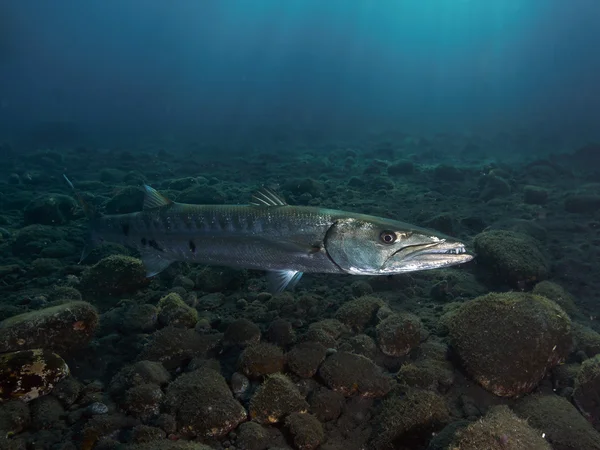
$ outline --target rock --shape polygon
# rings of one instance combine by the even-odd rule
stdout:
[[[250,380],[244,375],[238,372],[234,372],[231,377],[230,383],[231,385],[231,389],[233,393],[236,398],[244,397],[247,393],[250,387]]]
[[[328,357],[319,369],[319,374],[327,386],[333,390],[341,393],[347,397],[357,394],[363,397],[383,397],[393,388],[393,380],[382,372],[381,368],[376,365],[369,359],[363,356],[345,352],[337,352]]]
[[[240,318],[235,320],[229,324],[224,334],[224,345],[229,346],[233,346],[246,347],[259,342],[261,337],[261,330],[256,324],[244,318]]]
[[[238,364],[240,371],[250,378],[255,378],[282,371],[284,364],[284,356],[281,348],[272,344],[264,343],[257,343],[246,347],[240,356]]]
[[[20,433],[30,426],[31,420],[31,416],[30,409],[27,403],[19,399],[0,402],[0,430],[4,433],[0,433],[0,439],[2,434],[8,435]],[[2,441],[0,440],[0,448],[6,448],[2,446]]]
[[[155,384],[147,383],[145,384],[139,384],[127,390],[121,406],[123,410],[133,417],[138,418],[144,422],[147,422],[151,419],[159,415],[164,396],[160,386]]]
[[[489,201],[496,198],[503,197],[507,196],[511,194],[511,187],[508,181],[501,177],[496,175],[491,174],[481,178],[480,183],[481,189],[480,198],[484,201]]]
[[[395,357],[404,356],[419,345],[421,332],[421,323],[418,317],[409,313],[397,313],[389,316],[379,323],[376,328],[378,346],[384,354]]]
[[[40,348],[50,349],[64,355],[86,346],[93,336],[98,323],[98,316],[93,306],[85,302],[70,302],[59,305],[11,317],[0,322],[0,352],[6,352],[29,349]]]
[[[582,363],[581,368],[576,378],[573,394],[573,401],[588,420],[593,425],[597,431],[600,431],[600,354],[592,358],[588,359]]]
[[[373,321],[377,312],[385,303],[383,300],[377,297],[367,295],[349,301],[343,304],[335,313],[335,318],[353,330],[360,332]]]
[[[473,423],[457,432],[450,448],[454,450],[479,450],[483,449],[490,450],[552,450],[552,448],[542,436],[543,432],[533,429],[525,420],[519,419],[505,404],[491,408],[484,418]]]
[[[245,422],[240,425],[236,431],[238,434],[235,446],[241,450],[268,450],[270,443],[270,435],[267,429],[263,426],[255,422]]]
[[[341,415],[345,402],[345,398],[341,393],[333,391],[324,387],[320,387],[312,393],[309,398],[310,410],[320,421],[325,422],[336,420]]]
[[[33,429],[38,430],[61,429],[64,424],[60,424],[61,418],[65,416],[65,411],[60,401],[52,395],[47,395],[34,399],[30,404],[32,420],[31,424]]]
[[[363,334],[359,334],[351,337],[345,342],[349,345],[351,352],[372,359],[376,356],[378,351],[377,346],[373,338],[367,335]]]
[[[526,235],[514,232],[499,230],[494,230],[478,234],[475,238],[474,243],[478,263],[490,270],[497,281],[506,283],[515,288],[521,288],[525,285],[532,285],[547,278],[550,268],[548,261],[541,251],[538,242]]]
[[[51,392],[55,385],[69,374],[69,368],[63,359],[51,351],[39,349],[32,349],[0,354],[0,400],[18,399],[27,402]]]
[[[104,258],[84,272],[81,278],[80,288],[83,294],[93,298],[100,298],[113,296],[117,296],[128,293],[133,293],[149,284],[149,280],[146,276],[146,270],[143,264],[139,259],[122,255],[114,255]]]
[[[359,280],[352,283],[350,287],[351,287],[351,291],[353,296],[357,298],[360,297],[370,295],[373,293],[373,289],[371,285],[367,282],[363,280]]]
[[[48,249],[56,249],[56,247],[62,247],[64,255],[71,255],[76,251],[74,246],[65,240],[66,236],[64,231],[56,227],[44,225],[35,224],[20,228],[12,245],[12,251],[13,255],[22,258],[26,256],[46,256],[51,257],[54,255],[48,254]]]
[[[578,312],[574,297],[558,284],[548,281],[543,281],[536,284],[532,292],[535,294],[543,296],[557,303],[565,312],[571,316],[576,315]]]
[[[457,182],[463,181],[465,178],[465,173],[461,170],[453,166],[452,166],[442,164],[435,167],[433,174],[436,181]]]
[[[555,303],[543,297],[531,294],[514,292],[499,294],[489,294],[464,303],[456,310],[451,312],[449,323],[451,343],[469,374],[485,388],[497,395],[509,397],[516,396],[529,392],[540,382],[547,370],[564,360],[569,353],[572,344],[570,319]]]
[[[562,397],[555,395],[549,395],[533,394],[522,399],[514,405],[513,409],[519,417],[527,421],[529,425],[543,431],[546,435],[545,438],[554,450],[600,450],[600,434],[593,427],[577,410],[569,401]]]
[[[210,369],[200,369],[193,372],[183,374],[168,386],[165,399],[165,406],[176,418],[179,433],[184,436],[206,438],[213,437],[218,438],[223,436],[247,419],[246,411],[239,402],[235,400],[224,378],[218,373]]]
[[[270,342],[283,348],[285,348],[292,344],[296,341],[296,334],[290,322],[286,320],[282,319],[274,319],[271,323],[267,332],[267,335]]]
[[[131,431],[130,442],[134,444],[147,443],[157,443],[166,438],[166,433],[162,429],[155,427],[144,425],[136,425]]]
[[[571,213],[590,214],[596,213],[600,207],[600,195],[588,194],[573,194],[566,197],[564,205],[566,211]]]
[[[600,353],[600,334],[590,328],[577,323],[573,323],[573,336],[576,349],[584,352],[587,357],[591,358]]]
[[[309,178],[303,178],[299,179],[291,179],[285,182],[283,186],[283,190],[288,191],[295,195],[299,196],[303,194],[309,194],[313,197],[319,197],[322,190],[322,186],[319,182]]]
[[[293,440],[295,447],[300,450],[313,450],[317,448],[324,439],[325,435],[321,424],[317,418],[311,414],[294,412],[285,418],[285,425]]]
[[[377,449],[395,449],[394,442],[402,442],[403,437],[414,439],[418,436],[427,439],[434,432],[440,429],[448,422],[450,418],[448,409],[443,398],[434,392],[423,390],[411,390],[404,392],[399,390],[394,392],[384,400],[381,410],[375,420],[377,427],[374,431],[370,448]]]
[[[546,204],[548,197],[548,192],[546,189],[542,188],[536,186],[526,185],[523,190],[524,200],[525,203],[530,204],[542,205]]]
[[[326,319],[311,324],[308,330],[301,340],[308,341],[318,342],[328,348],[335,348],[337,345],[337,339],[347,330],[346,326],[339,321],[334,319]]]
[[[184,190],[177,198],[177,202],[183,203],[200,204],[200,205],[225,204],[226,199],[223,193],[213,186],[195,184]]]
[[[171,293],[159,299],[158,308],[158,322],[164,326],[171,326],[187,328],[193,328],[196,324],[198,320],[198,314],[196,310],[185,303],[179,294],[175,293]]]
[[[250,401],[250,418],[260,423],[276,423],[281,421],[289,414],[296,412],[306,412],[308,409],[308,405],[304,398],[290,379],[282,374],[274,374],[266,379],[259,387],[253,396]]]
[[[216,347],[223,335],[215,334],[199,335],[195,330],[171,327],[167,327],[152,334],[148,342],[139,355],[138,360],[145,360],[161,362],[167,370],[174,370],[182,367],[183,364],[195,357],[205,358],[208,352]]]
[[[26,225],[36,224],[49,225],[64,225],[74,218],[77,210],[77,204],[74,199],[68,196],[59,194],[45,194],[31,201],[24,209],[24,221]]]
[[[302,378],[312,378],[316,373],[320,365],[325,359],[327,350],[324,346],[317,342],[305,342],[295,345],[286,355],[287,365],[291,372]]]
[[[408,160],[399,161],[395,162],[388,166],[387,171],[389,176],[395,176],[408,175],[412,174],[415,170],[414,163]]]
[[[425,359],[404,364],[400,367],[397,377],[400,384],[414,388],[419,388],[442,392],[446,392],[454,382],[454,375],[452,366],[449,362],[432,359]]]

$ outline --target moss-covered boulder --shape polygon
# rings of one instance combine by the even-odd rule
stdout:
[[[580,370],[575,380],[575,385],[573,393],[573,400],[592,425],[600,432],[600,354],[592,358],[587,360],[582,363]]]
[[[231,322],[225,330],[223,342],[225,346],[232,346],[245,347],[259,342],[261,337],[261,330],[256,324],[249,320],[244,318],[240,318]]]
[[[370,448],[381,450],[391,450],[399,447],[395,444],[410,442],[426,442],[433,432],[440,430],[450,419],[449,412],[443,397],[433,392],[426,390],[412,390],[404,391],[397,389],[385,399],[381,409],[375,420],[376,426]]]
[[[178,432],[184,436],[205,438],[222,436],[234,429],[247,418],[246,410],[233,396],[224,378],[217,372],[211,369],[203,368],[192,372],[183,374],[168,386],[165,399],[165,408],[176,417]]]
[[[360,332],[367,326],[373,322],[376,316],[377,311],[383,306],[385,306],[385,302],[381,299],[374,296],[367,295],[349,301],[343,304],[335,313],[335,318],[356,332]]]
[[[11,317],[0,323],[0,352],[6,352],[29,349],[40,348],[50,349],[64,355],[74,350],[85,347],[93,336],[98,324],[98,315],[93,306],[85,302],[71,302]]]
[[[575,349],[579,351],[583,351],[590,358],[600,353],[600,334],[588,327],[574,322],[573,325],[573,333]]]
[[[421,322],[418,317],[409,313],[403,312],[401,313],[391,314],[379,323],[376,328],[377,340],[379,347],[384,354],[396,357],[405,355],[418,346],[420,341],[421,326]]]
[[[83,295],[89,297],[96,299],[101,299],[105,297],[116,296],[129,293],[133,293],[149,284],[149,280],[146,276],[146,270],[140,259],[122,255],[113,255],[104,258],[84,272],[81,278],[80,287]]]
[[[286,359],[289,370],[301,378],[310,378],[315,375],[320,365],[325,359],[327,349],[321,344],[317,342],[305,342],[295,345],[286,355]]]
[[[572,345],[571,322],[566,313],[555,303],[543,297],[526,293],[508,293],[498,294],[492,293],[464,303],[457,310],[452,312],[452,320],[448,321],[452,345],[461,359],[467,372],[485,388],[497,395],[511,397],[531,391],[545,375],[546,371],[566,358]]]
[[[158,305],[158,322],[164,326],[171,326],[187,328],[193,328],[196,324],[198,320],[198,315],[197,310],[187,305],[178,293],[172,292],[160,299]]]
[[[457,432],[451,446],[451,450],[536,450],[552,450],[552,448],[542,436],[542,432],[529,426],[525,420],[518,418],[507,406],[503,405],[492,408],[483,419],[475,422]]]
[[[319,373],[325,384],[335,391],[343,394],[348,397],[357,394],[363,397],[373,397],[371,398],[383,397],[392,389],[394,382],[392,378],[383,373],[382,369],[366,357],[347,352],[337,352],[327,358],[324,363],[320,366]]]
[[[547,278],[550,268],[549,262],[543,253],[538,242],[534,239],[527,235],[511,231],[499,230],[492,230],[480,234],[475,237],[474,244],[478,262],[489,270],[496,281],[507,284],[516,288],[532,285]]]
[[[543,281],[536,284],[532,292],[535,294],[543,296],[557,303],[565,312],[571,316],[578,314],[578,309],[575,302],[575,299],[572,295],[559,285],[550,281]]]
[[[251,419],[261,423],[276,423],[281,421],[289,414],[296,412],[306,412],[308,409],[308,404],[294,383],[286,376],[282,374],[275,374],[268,377],[259,387],[251,399],[249,409]]]
[[[600,450],[600,434],[593,427],[568,400],[561,396],[553,395],[534,394],[523,398],[513,408],[519,417],[526,420],[530,426],[543,431],[546,439],[551,445],[554,450]]]
[[[45,194],[32,200],[24,209],[24,221],[26,225],[36,224],[49,225],[62,225],[67,223],[74,218],[77,208],[77,204],[74,199],[68,196],[60,194]]]
[[[62,358],[49,350],[34,349],[0,354],[0,400],[18,399],[27,402],[51,392],[58,382],[69,375],[69,368]]]
[[[238,363],[239,368],[242,373],[251,378],[254,378],[282,371],[284,364],[284,356],[281,348],[275,345],[267,343],[257,343],[246,347],[240,356]]]
[[[303,450],[313,450],[317,448],[324,439],[325,436],[322,425],[316,417],[307,413],[300,413],[296,412],[289,415],[285,420],[285,425],[293,440],[295,448]]]

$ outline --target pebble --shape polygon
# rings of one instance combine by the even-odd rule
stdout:
[[[86,415],[90,416],[101,415],[108,413],[108,406],[103,403],[99,402],[94,402],[87,407],[85,411]]]

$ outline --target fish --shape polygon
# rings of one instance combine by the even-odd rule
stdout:
[[[82,262],[93,247],[104,242],[118,243],[137,250],[146,269],[148,277],[155,276],[177,261],[266,271],[269,291],[280,292],[286,289],[293,289],[304,273],[367,275],[391,275],[452,266],[470,261],[475,256],[467,251],[464,243],[438,232],[387,218],[319,207],[290,205],[277,193],[266,187],[257,190],[248,204],[238,205],[202,205],[178,203],[166,197],[150,186],[144,185],[144,200],[142,211],[124,214],[106,215],[91,212],[68,178],[64,176],[82,205],[90,221],[89,233],[81,258]]]

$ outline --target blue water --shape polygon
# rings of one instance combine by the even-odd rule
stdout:
[[[124,1],[32,0],[5,0],[0,6],[0,124],[2,132],[18,135],[47,123],[59,123],[109,145],[121,138],[135,140],[168,139],[216,140],[305,135],[326,139],[384,131],[486,133],[521,131],[583,141],[598,136],[597,118],[600,114],[600,54],[595,47],[600,38],[600,2],[593,0],[381,0],[377,1],[317,0]]]

